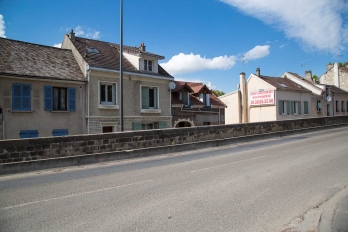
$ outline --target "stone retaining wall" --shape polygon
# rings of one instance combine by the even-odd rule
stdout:
[[[0,140],[0,163],[6,163],[64,157],[107,152],[128,150],[152,147],[181,144],[187,143],[230,138],[249,135],[269,133],[299,129],[344,124],[348,124],[348,116],[338,116],[334,117],[329,117],[267,122],[252,123],[194,127],[184,128],[177,128],[157,130],[121,132],[102,134],[39,138],[8,140]]]

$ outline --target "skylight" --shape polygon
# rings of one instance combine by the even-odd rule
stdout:
[[[98,50],[92,47],[87,47],[88,52],[90,53],[99,54]]]
[[[285,88],[289,87],[285,85],[286,84],[278,83],[279,85]]]

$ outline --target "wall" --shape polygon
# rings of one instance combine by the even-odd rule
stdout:
[[[346,94],[333,94],[332,97],[332,103],[334,108],[333,115],[336,116],[343,115],[347,115],[348,113],[347,111],[348,97]],[[336,111],[336,101],[338,101],[338,110],[339,112]],[[342,112],[342,100],[344,103],[344,112]]]
[[[5,122],[5,139],[15,139],[20,138],[20,130],[38,130],[39,134],[38,137],[43,137],[52,136],[52,129],[68,129],[70,135],[82,134],[85,133],[85,116],[84,111],[85,87],[85,83],[81,82],[67,81],[56,81],[48,79],[44,80],[27,78],[3,77],[0,77],[0,104],[3,109],[3,118]],[[76,87],[76,111],[74,112],[44,111],[44,85],[50,85],[56,87]],[[12,83],[29,84],[31,85],[31,111],[24,112],[18,111],[12,111]]]
[[[336,72],[335,73],[335,68],[337,68],[337,63],[335,63],[335,65],[330,69],[325,72],[320,78],[320,83],[323,84],[331,85],[335,85],[340,88],[346,91],[348,91],[348,72],[344,71],[341,69],[336,70]],[[335,75],[338,75],[339,80],[336,80],[335,82]],[[339,86],[336,84],[339,83]]]
[[[311,109],[312,105],[311,94],[310,92],[290,91],[279,91],[279,90],[275,92],[276,98],[275,96],[275,101],[277,106],[276,110],[277,120],[285,120],[303,118],[307,118],[311,117]],[[290,101],[296,101],[301,102],[301,114],[297,115],[288,114],[284,114],[280,115],[279,112],[279,107],[278,102],[279,100]],[[304,101],[308,101],[308,114],[304,114]]]
[[[16,140],[4,140],[0,141],[0,163],[6,163],[35,160],[62,157],[74,156],[107,152],[128,150],[182,144],[189,144],[194,142],[209,141],[214,141],[220,139],[229,139],[236,137],[259,134],[268,134],[273,132],[277,132],[308,128],[319,127],[342,124],[348,124],[348,116],[338,116],[336,117],[327,117],[291,120],[241,124],[235,124],[211,126],[180,128],[124,132],[93,135],[85,135],[43,138],[26,139]]]
[[[241,123],[241,108],[240,95],[240,91],[238,90],[233,92],[219,97],[220,100],[226,105],[227,105],[227,108],[225,108],[225,122],[226,124]]]
[[[186,121],[190,122],[191,126],[203,126],[205,122],[209,122],[211,126],[212,125],[216,125],[225,124],[225,115],[224,108],[220,108],[217,106],[213,106],[211,109],[207,110],[202,110],[202,108],[193,107],[192,109],[182,109],[182,105],[180,106],[174,106],[172,107],[172,111],[173,119],[172,117],[173,127],[176,127],[179,122]]]

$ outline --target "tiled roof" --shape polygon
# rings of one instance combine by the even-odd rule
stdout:
[[[194,105],[202,106],[204,105],[197,97],[197,96],[200,92],[203,89],[207,87],[204,84],[195,82],[191,82],[175,81],[176,87],[172,91],[172,104],[183,104],[183,103],[180,99],[180,93],[179,93],[184,86],[189,86],[193,91],[190,95],[190,102]],[[208,91],[210,92],[210,103],[214,106],[226,106],[212,91]]]
[[[91,66],[96,67],[108,69],[119,70],[120,68],[120,60],[119,45],[111,43],[95,40],[85,38],[75,37],[75,39],[71,40],[74,45],[79,52],[83,57],[86,62]],[[135,67],[123,56],[123,70],[125,71],[137,73],[148,74],[156,76],[162,76],[170,78],[174,78],[169,74],[158,64],[158,73],[149,72],[147,71],[139,70]],[[123,46],[123,51],[136,54],[141,50],[135,47]],[[88,53],[87,48],[92,48],[90,47],[97,49],[98,54]],[[151,53],[145,53],[148,54],[153,54]]]
[[[348,92],[333,85],[327,85],[325,86],[330,87],[332,92],[339,94],[348,94]]]
[[[311,82],[313,81],[310,81],[303,77],[297,74],[298,73],[286,72],[294,76],[294,77],[298,77],[297,78],[306,82],[314,86],[315,86],[315,83]]]
[[[271,77],[265,76],[260,76],[260,78],[276,88],[278,90],[286,90],[295,91],[310,92],[310,91],[294,82],[286,78]]]
[[[346,67],[340,67],[339,69],[343,71],[348,73],[348,68]]]
[[[30,43],[8,39],[0,38],[0,74],[17,76],[41,78],[86,81],[86,79],[83,74],[78,65],[71,50],[63,49]]]

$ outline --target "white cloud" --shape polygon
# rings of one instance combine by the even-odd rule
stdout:
[[[83,29],[83,27],[82,26],[78,26],[76,27],[75,27],[74,31],[76,36],[80,37],[84,37],[92,39],[96,39],[100,38],[100,32],[95,30],[91,28],[87,28],[87,30]]]
[[[62,44],[63,43],[58,43],[60,44],[54,44],[53,47],[60,48],[61,48]]]
[[[180,54],[173,56],[168,62],[160,64],[163,68],[173,75],[178,74],[194,72],[206,70],[220,69],[225,70],[229,69],[235,65],[237,57],[233,56],[222,56],[216,57],[212,59],[206,58],[199,55],[194,55],[193,53],[189,54],[180,53]]]
[[[304,48],[335,53],[343,49],[348,42],[346,36],[348,33],[347,21],[344,21],[343,15],[348,11],[348,4],[346,0],[305,0],[278,1],[270,0],[220,0],[220,1],[237,8],[246,14],[259,19],[265,23],[271,25],[284,32],[287,37],[298,40]]]
[[[3,15],[0,14],[0,37],[6,38],[5,33],[5,23],[3,19]]]
[[[269,48],[270,50],[270,46],[269,45],[265,45],[263,46],[257,45],[252,49],[245,53],[242,58],[243,61],[248,61],[262,58],[268,56],[270,53]]]

